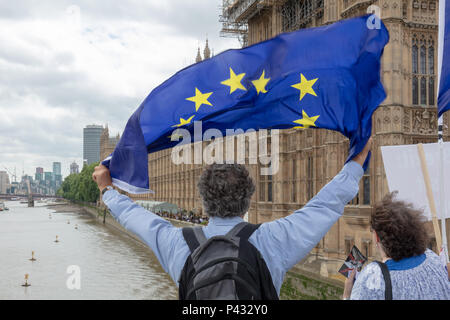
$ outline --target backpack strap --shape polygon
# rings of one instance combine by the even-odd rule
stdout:
[[[196,249],[196,248],[207,241],[203,231],[203,227],[186,227],[182,228],[182,233],[185,240],[189,248],[191,253],[193,253]]]
[[[255,230],[259,228],[260,224],[251,224],[247,222],[243,221],[234,226],[225,236],[230,238],[234,236],[248,240],[248,238],[252,235]]]
[[[255,231],[259,228],[261,224],[253,224],[245,222],[246,225],[243,227],[237,235],[240,238],[248,240],[250,238],[254,231]]]
[[[192,253],[201,245],[207,241],[203,231],[203,227],[183,227],[182,232],[183,236],[189,248],[191,253]],[[253,232],[259,228],[260,224],[251,224],[244,221],[234,226],[224,237],[230,238],[234,236],[247,240],[253,233]]]
[[[382,262],[378,261],[374,261],[380,266],[382,272],[385,283],[385,300],[392,300],[392,286],[390,274],[386,264]]]

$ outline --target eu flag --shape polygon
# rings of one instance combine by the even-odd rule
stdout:
[[[192,131],[194,121],[201,121],[203,131],[214,127],[226,135],[225,129],[251,129],[322,128],[339,131],[350,139],[349,161],[362,150],[371,134],[371,115],[385,97],[385,92],[380,80],[380,60],[384,47],[389,39],[388,31],[381,22],[378,29],[368,24],[369,15],[337,22],[331,25],[285,33],[266,41],[238,50],[228,50],[214,57],[181,70],[152,91],[128,121],[123,134],[113,153],[102,163],[108,166],[115,185],[130,193],[149,192],[148,165],[148,153],[172,147],[179,143],[169,138],[176,128],[182,128]]]

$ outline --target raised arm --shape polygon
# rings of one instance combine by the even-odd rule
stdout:
[[[103,200],[110,210],[115,219],[128,230],[136,235],[151,248],[160,262],[164,270],[170,274],[175,281],[176,271],[173,266],[175,265],[174,260],[180,257],[179,250],[182,246],[182,240],[181,231],[175,227],[168,221],[145,209],[135,203],[127,196],[121,194],[115,190],[109,190],[104,193]],[[107,187],[112,185],[111,177],[107,168],[103,166],[97,166],[93,174],[93,179],[98,185],[100,192]]]
[[[362,166],[367,156],[371,146],[371,138],[363,151],[351,161],[346,164],[336,177],[321,189],[319,193],[308,202],[305,206],[286,217],[262,224],[252,236],[250,240],[262,254],[274,279],[274,284],[280,286],[285,273],[308,254],[326,234],[343,213],[345,205],[355,197],[359,188],[359,182],[364,172]]]

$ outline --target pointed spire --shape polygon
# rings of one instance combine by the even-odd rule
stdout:
[[[210,58],[211,57],[211,53],[208,45],[208,40],[206,37],[206,43],[204,51],[204,58],[205,60]]]
[[[109,136],[109,130],[108,125],[106,122],[105,127],[102,131],[102,135]]]
[[[200,54],[200,47],[198,47],[198,50],[196,60],[195,59],[196,63],[197,63],[203,60],[202,59],[202,58]]]

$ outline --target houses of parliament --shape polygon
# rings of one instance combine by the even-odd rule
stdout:
[[[315,273],[327,278],[339,278],[337,271],[355,244],[369,260],[378,259],[369,228],[370,214],[374,204],[379,201],[389,192],[380,148],[386,145],[398,145],[437,142],[437,108],[436,104],[437,72],[438,0],[379,0],[375,1],[349,0],[224,0],[220,19],[223,25],[222,34],[226,36],[237,36],[244,47],[273,37],[280,33],[330,24],[336,21],[366,14],[369,6],[378,6],[383,23],[389,31],[390,39],[384,51],[381,67],[381,77],[387,96],[373,115],[372,133],[374,142],[370,164],[361,181],[358,195],[345,208],[344,214],[304,260],[294,267],[294,271]],[[338,132],[321,129],[310,129],[304,130],[286,129],[279,132],[279,170],[274,175],[259,175],[261,164],[247,164],[256,186],[248,214],[248,222],[261,223],[287,216],[303,206],[327,183],[341,170],[348,155],[349,140]],[[170,149],[149,154],[148,161],[150,187],[156,193],[145,195],[130,195],[134,199],[170,202],[185,210],[202,213],[202,206],[196,184],[205,164],[173,164]],[[448,112],[444,116],[444,140],[449,141],[450,116]],[[436,247],[431,222],[429,228],[431,240],[430,247]],[[203,59],[210,58],[210,50],[206,42]],[[199,47],[196,62],[202,61]],[[447,239],[449,239],[450,224],[447,222]],[[103,141],[110,143],[106,136]]]

